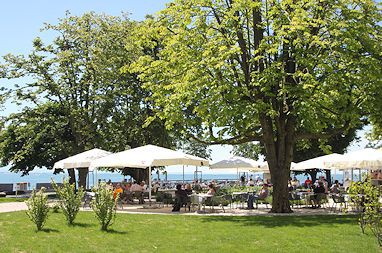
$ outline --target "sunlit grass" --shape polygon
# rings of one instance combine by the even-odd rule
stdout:
[[[7,198],[3,197],[5,198],[0,198],[0,203],[16,202],[23,202],[27,200],[27,198]]]
[[[35,227],[28,219],[25,212],[0,213],[0,230],[1,252],[204,252],[208,253],[213,252],[380,252],[377,242],[371,234],[363,235],[358,226],[355,217],[347,216],[279,216],[275,217],[253,216],[249,217],[219,216],[154,215],[134,214],[117,214],[117,218],[110,232],[101,232],[97,221],[92,212],[82,212],[78,215],[75,226],[66,225],[63,213],[51,213],[43,231],[36,232]]]

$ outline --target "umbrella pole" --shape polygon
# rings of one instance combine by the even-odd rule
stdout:
[[[95,170],[95,176],[96,180],[95,184],[97,185],[95,185],[98,189],[99,184],[98,186],[98,168],[94,168]]]
[[[151,166],[149,166],[148,174],[149,172],[148,177],[149,191],[149,204],[151,207]]]
[[[183,168],[183,185],[184,183],[184,164],[182,168]]]

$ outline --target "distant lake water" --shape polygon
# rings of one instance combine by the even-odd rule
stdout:
[[[67,173],[62,173],[54,175],[53,173],[45,172],[32,172],[28,175],[22,177],[20,173],[14,173],[6,171],[0,171],[0,183],[16,183],[25,182],[29,183],[29,189],[34,189],[37,183],[49,183],[52,179],[56,182],[62,182],[64,178],[68,178]],[[125,177],[122,175],[117,173],[103,172],[97,172],[97,178],[103,181],[108,181],[109,179],[113,182],[121,182],[124,178],[129,179],[131,178],[129,176]],[[207,181],[216,180],[237,180],[237,174],[212,174],[202,173],[202,179]],[[183,174],[174,174],[168,173],[167,180],[182,182],[183,180]],[[90,187],[94,185],[96,178],[95,173],[89,172],[89,182]],[[184,174],[184,181],[192,181],[194,178],[194,174]],[[343,182],[343,174],[337,174],[332,178]],[[307,176],[303,175],[298,175],[297,178],[300,182],[304,182]],[[248,173],[255,179],[256,176],[260,176],[262,179],[262,174],[254,173]],[[153,171],[152,178],[153,180],[157,179],[158,175]],[[161,174],[160,176],[160,180],[164,181],[165,176]],[[354,179],[357,180],[359,174],[355,173]]]

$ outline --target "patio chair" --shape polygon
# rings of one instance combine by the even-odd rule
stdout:
[[[259,198],[255,199],[256,207],[256,209],[258,209],[258,205],[261,204],[265,204],[267,209],[268,209],[268,204],[270,204],[271,203],[270,198],[269,196],[265,198]]]
[[[340,211],[342,211],[342,204],[346,210],[347,206],[344,196],[340,195],[332,194],[334,195],[331,195],[333,202],[333,203],[330,210],[333,211],[333,210],[335,211],[337,210],[337,206],[338,204],[340,205],[339,210]]]
[[[82,200],[83,204],[83,208],[85,208],[87,205],[90,209],[91,202],[94,196],[94,193],[89,192],[85,192],[85,194]]]
[[[201,198],[199,198],[199,196],[195,194],[194,194],[190,196],[190,206],[192,211],[195,206],[199,207],[198,208],[198,210],[200,210],[202,205],[203,205],[203,202]]]
[[[224,196],[214,196],[211,198],[211,202],[210,209],[214,210],[215,205],[216,206],[221,207],[224,213],[225,213],[224,205],[227,203],[226,198],[225,200]]]
[[[302,201],[303,201],[300,195],[299,195],[294,192],[290,192],[289,195],[289,201],[293,209],[294,205],[296,205],[297,207],[301,207]]]

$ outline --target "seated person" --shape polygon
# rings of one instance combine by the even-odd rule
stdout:
[[[143,196],[144,189],[141,182],[141,185],[137,184],[139,183],[134,182],[134,183],[131,187],[130,189],[134,196],[135,198],[136,196],[139,200],[139,204],[143,204],[144,203]]]
[[[193,193],[192,190],[191,184],[186,184],[185,190],[187,194],[187,195],[191,195]]]
[[[175,202],[173,206],[172,212],[175,212],[180,211],[181,206],[182,206],[187,203],[188,196],[186,191],[182,189],[182,188],[181,184],[177,184],[175,194]]]
[[[339,194],[340,192],[340,186],[338,180],[335,180],[334,184],[330,187],[330,192],[334,194]]]
[[[248,209],[254,209],[254,208],[253,204],[255,200],[261,199],[262,200],[266,199],[269,195],[269,193],[268,184],[263,184],[262,188],[259,193],[258,195],[254,194],[249,194],[248,197],[247,203]]]
[[[321,207],[320,205],[322,198],[325,193],[325,189],[324,184],[322,181],[318,181],[318,186],[314,188],[314,192],[313,199],[312,199],[314,204],[313,208],[319,207],[317,208]]]
[[[208,185],[209,191],[208,189],[207,195],[211,195],[211,196],[215,195],[216,191],[214,186],[212,183]]]
[[[295,176],[291,182],[291,184],[295,190],[296,189],[300,186],[300,182],[299,181]]]
[[[119,182],[113,192],[114,201],[115,199],[116,201],[117,197],[121,198],[121,194],[123,193],[123,190],[120,183]]]
[[[252,178],[251,176],[248,182],[247,181],[247,186],[254,186],[255,184],[255,183]]]
[[[312,184],[312,179],[311,181],[309,177],[308,176],[304,183],[305,188],[311,188]]]
[[[202,191],[202,186],[199,184],[198,180],[196,180],[193,185],[193,187],[192,187],[195,192],[198,193]]]
[[[131,186],[132,186],[131,182],[127,182],[125,185],[124,190],[122,195],[122,199],[126,202],[132,202],[132,195]]]

